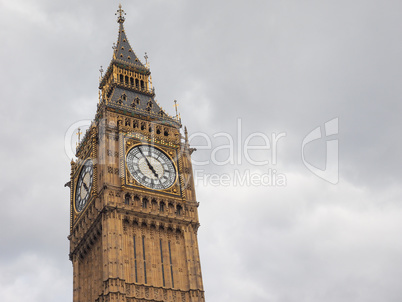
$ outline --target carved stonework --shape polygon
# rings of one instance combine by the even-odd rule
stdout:
[[[149,67],[141,63],[128,42],[123,26],[124,13],[121,8],[118,12],[119,34],[115,47],[113,59],[101,79],[99,86],[101,94],[94,121],[84,136],[77,150],[77,160],[71,162],[70,189],[70,256],[73,266],[73,302],[91,301],[104,302],[119,301],[134,302],[164,301],[203,302],[204,298],[197,240],[197,232],[199,225],[194,190],[192,170],[188,141],[181,137],[181,118],[169,116],[157,102],[151,84]],[[140,144],[152,146],[162,157],[166,154],[166,160],[159,162],[156,156],[141,154],[135,159],[139,162],[137,170],[130,172],[127,167],[127,157],[130,150]],[[80,190],[75,193],[81,168],[88,158],[93,160],[93,175],[80,184]],[[157,188],[154,184],[161,181],[168,173],[165,163],[171,163],[170,171],[174,171],[172,180],[167,186]],[[75,195],[86,196],[88,190],[88,202],[79,213],[75,208]],[[153,181],[153,185],[147,184],[140,178],[146,176]],[[86,184],[93,182],[92,189]]]

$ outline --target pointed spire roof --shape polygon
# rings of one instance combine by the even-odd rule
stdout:
[[[123,24],[125,20],[124,16],[125,14],[124,9],[123,11],[122,7],[120,3],[119,8],[116,14],[118,17],[117,21],[119,24],[119,33],[117,43],[114,47],[113,59],[122,63],[133,65],[141,69],[147,69],[141,62],[136,55],[129,42],[126,35]]]
[[[122,63],[133,65],[142,69],[145,69],[145,67],[140,61],[134,52],[126,36],[124,28],[123,23],[120,23],[119,30],[119,34],[117,43],[114,48],[113,59]]]
[[[148,118],[177,127],[181,127],[181,122],[179,118],[170,116],[163,110],[155,99],[155,91],[151,83],[149,65],[144,66],[134,52],[127,38],[123,24],[125,20],[123,11],[120,4],[119,9],[116,14],[118,16],[117,21],[119,24],[119,32],[117,44],[114,44],[113,57],[104,75],[101,68],[101,76],[99,86],[101,90],[101,100],[107,107],[117,112],[122,112],[126,114],[146,116]]]

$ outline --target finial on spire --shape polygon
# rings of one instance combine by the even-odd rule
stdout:
[[[147,60],[148,58],[147,52],[146,51],[144,57],[147,65],[148,62]]]
[[[119,9],[118,9],[116,14],[114,15],[118,15],[118,17],[117,22],[122,24],[122,22],[123,24],[125,20],[124,15],[126,15],[126,14],[122,8],[121,2],[119,5]]]
[[[178,118],[178,107],[177,100],[174,100],[174,105],[176,113],[176,118]]]
[[[185,137],[185,143],[188,144],[188,132],[186,127],[186,125],[184,129]]]
[[[153,87],[152,81],[152,77],[150,74],[149,79],[149,85],[151,92],[154,88]]]
[[[146,68],[150,69],[149,68],[149,64],[148,59],[149,58],[146,51],[144,57],[145,58]]]
[[[78,128],[77,131],[78,140],[77,141],[76,146],[77,148],[79,144],[81,139],[81,135],[82,133],[80,128]]]
[[[101,65],[99,71],[101,75],[101,79],[103,76],[103,71],[104,71],[102,66]]]

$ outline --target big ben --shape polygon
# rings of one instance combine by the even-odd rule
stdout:
[[[195,150],[189,146],[186,128],[182,133],[181,119],[177,116],[169,116],[156,101],[149,66],[139,60],[129,42],[124,28],[125,14],[120,5],[117,15],[119,31],[111,62],[99,81],[100,96],[94,120],[77,147],[76,160],[71,162],[70,197],[70,257],[73,267],[73,302],[99,302],[178,301],[182,302],[205,301],[204,296],[197,236],[199,226],[198,213],[190,154]]]

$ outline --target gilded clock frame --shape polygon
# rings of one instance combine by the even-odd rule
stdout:
[[[76,173],[73,184],[73,200],[72,200],[74,212],[77,216],[84,212],[89,204],[92,200],[94,195],[94,190],[95,176],[94,178],[95,172],[95,165],[94,160],[90,157],[89,157],[82,161],[82,162],[79,168],[80,169],[77,169],[78,173]],[[76,193],[78,181],[79,178],[83,169],[88,161],[92,161],[92,177],[91,190],[90,190],[88,199],[85,205],[81,211],[76,210]]]
[[[154,143],[151,141],[146,141],[129,138],[124,138],[124,152],[122,158],[123,165],[124,169],[124,173],[122,176],[122,185],[128,187],[134,188],[138,188],[143,190],[172,195],[177,196],[182,196],[182,190],[180,180],[180,159],[177,148],[168,146],[164,146],[159,144]],[[174,167],[176,173],[174,182],[169,188],[161,190],[155,190],[147,187],[137,182],[128,169],[127,164],[127,155],[130,150],[138,146],[144,146],[144,145],[153,147],[164,153],[171,161]]]
[[[98,164],[97,157],[98,149],[96,140],[97,132],[95,127],[91,126],[86,133],[80,144],[77,148],[77,160],[71,162],[72,167],[72,171],[70,181],[70,231],[71,231],[89,207],[97,197],[98,193]],[[93,175],[92,186],[89,198],[85,206],[81,212],[78,212],[75,207],[75,193],[79,175],[81,171],[87,160],[92,160],[93,166]]]
[[[124,161],[125,163],[126,174],[128,174],[130,178],[134,178],[132,179],[137,183],[139,182],[132,176],[130,171],[128,171],[127,162],[127,156],[130,151],[134,148],[138,146],[145,146],[152,147],[159,150],[161,152],[166,156],[167,156],[173,165],[175,170],[175,177],[174,181],[171,186],[165,189],[161,190],[160,190],[149,188],[141,184],[138,185],[141,186],[147,189],[155,190],[159,192],[162,192],[171,188],[176,185],[178,178],[179,172],[178,167],[174,160],[169,154],[169,153],[162,149],[157,146],[158,145],[147,143],[143,143],[139,142],[139,143],[133,145],[126,149]]]

